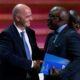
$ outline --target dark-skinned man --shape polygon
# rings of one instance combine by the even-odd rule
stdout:
[[[67,10],[60,6],[55,6],[50,10],[48,20],[48,25],[51,30],[53,30],[53,32],[48,35],[45,45],[45,54],[47,51],[47,53],[58,56],[64,58],[68,59],[70,62],[63,70],[59,71],[55,68],[54,70],[53,68],[53,73],[51,73],[52,76],[45,77],[45,80],[80,80],[80,76],[79,78],[80,72],[80,41],[79,36],[74,29],[73,29],[68,25],[69,19],[69,15],[67,11]]]

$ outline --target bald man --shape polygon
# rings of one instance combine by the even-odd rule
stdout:
[[[53,77],[49,77],[45,79],[48,80],[80,80],[80,38],[78,34],[77,35],[76,31],[71,28],[68,24],[69,19],[69,15],[67,11],[63,7],[59,6],[54,6],[56,7],[53,7],[50,11],[48,19],[48,24],[49,28],[53,30],[53,32],[48,35],[45,46],[45,52],[49,53],[50,54],[58,56],[64,58],[68,59],[70,62],[65,68],[60,71],[59,71],[55,68],[53,71],[52,76],[53,74]]]
[[[38,78],[36,75],[36,79],[35,77],[37,69],[39,66],[39,62],[37,64],[37,59],[39,60],[41,55],[40,53],[39,55],[40,51],[37,46],[36,41],[35,35],[34,31],[29,28],[30,26],[30,22],[32,19],[32,15],[31,8],[24,4],[18,4],[13,8],[12,12],[13,20],[13,24],[12,24],[5,30],[0,34],[0,59],[2,60],[1,67],[2,72],[0,80],[31,80],[35,79],[34,80],[38,80]]]

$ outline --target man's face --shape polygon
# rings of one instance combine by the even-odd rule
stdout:
[[[25,26],[29,27],[30,26],[30,22],[32,19],[32,13],[30,9],[25,9],[21,11],[18,17],[18,21],[19,19],[18,23],[22,26],[24,26],[27,27]]]
[[[58,16],[54,16],[50,14],[49,13],[48,21],[48,25],[50,29],[55,30],[58,28],[59,18]]]

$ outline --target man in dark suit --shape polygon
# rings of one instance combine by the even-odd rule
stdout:
[[[39,60],[41,54],[39,54],[40,51],[37,46],[36,42],[35,35],[34,31],[29,28],[30,24],[30,22],[32,19],[32,15],[30,7],[26,6],[28,5],[22,4],[17,4],[13,9],[12,13],[13,17],[13,24],[11,25],[5,30],[0,34],[0,51],[1,67],[1,72],[0,70],[1,74],[2,72],[0,80],[38,80],[38,77],[35,75],[38,73],[36,73],[38,69],[37,68],[39,67],[40,61],[38,62],[35,60]],[[26,47],[27,45],[27,49]]]
[[[49,76],[45,79],[48,80],[48,79],[51,80],[49,79],[54,80],[80,80],[80,40],[79,36],[74,29],[71,28],[68,24],[69,19],[69,15],[67,11],[62,7],[58,6],[56,6],[54,7],[50,10],[48,22],[48,25],[50,29],[54,30],[54,32],[50,33],[47,38],[45,45],[45,52],[61,57],[65,58],[69,60],[70,60],[70,62],[66,67],[66,68],[61,71],[59,71],[56,69],[53,70],[52,76]]]

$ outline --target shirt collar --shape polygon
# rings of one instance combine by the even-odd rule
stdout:
[[[26,32],[25,28],[24,30],[22,30],[17,26],[15,22],[14,23],[14,24],[16,28],[20,35],[21,32]]]
[[[69,24],[65,24],[63,25],[57,29],[58,34],[59,33]]]

